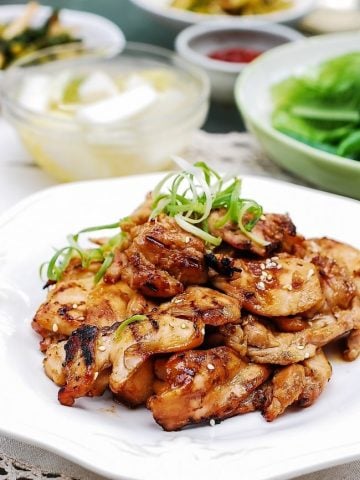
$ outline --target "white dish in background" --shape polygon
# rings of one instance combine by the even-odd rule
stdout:
[[[293,7],[268,14],[248,15],[239,16],[202,14],[176,8],[170,6],[173,0],[129,0],[133,3],[156,19],[162,21],[175,29],[180,30],[186,26],[204,21],[229,19],[236,23],[243,25],[254,21],[259,21],[277,23],[294,23],[302,18],[314,8],[317,0],[293,0]]]
[[[244,63],[234,63],[212,59],[207,56],[217,50],[240,47],[265,52],[277,46],[304,38],[302,34],[295,30],[284,25],[270,24],[261,24],[243,25],[235,24],[231,20],[213,21],[191,26],[182,31],[176,38],[176,50],[181,57],[198,67],[203,68],[209,76],[211,87],[211,95],[214,100],[224,103],[234,103],[234,88],[237,77],[248,64]]]
[[[125,38],[123,33],[119,27],[114,23],[106,18],[92,13],[81,11],[60,8],[60,20],[63,25],[70,28],[73,32],[75,37],[83,39],[85,47],[92,48],[104,46],[114,50],[114,53],[121,51],[125,44]],[[26,5],[0,5],[0,24],[8,23],[21,15]],[[48,6],[44,6],[40,5],[34,17],[34,21],[32,25],[37,26],[42,24],[51,13],[52,8]]]
[[[360,440],[357,427],[360,421],[360,411],[358,407],[360,362],[347,363],[331,357],[334,371],[331,381],[315,405],[308,409],[290,412],[268,425],[258,412],[229,419],[214,427],[203,426],[170,433],[163,432],[146,409],[130,410],[113,403],[109,397],[80,399],[74,408],[62,407],[57,400],[57,388],[42,372],[42,355],[37,348],[39,339],[30,326],[32,316],[45,295],[38,274],[38,266],[53,253],[52,247],[64,244],[67,234],[89,225],[109,223],[126,215],[141,202],[144,196],[164,175],[150,175],[64,185],[46,190],[23,201],[0,218],[0,375],[3,388],[0,395],[1,433],[41,446],[112,479],[133,480],[181,480],[205,477],[209,480],[234,477],[234,472],[240,472],[243,479],[262,480],[286,479],[318,469],[360,458]],[[310,236],[326,235],[360,247],[359,237],[353,220],[360,217],[360,203],[351,200],[268,179],[256,177],[244,177],[244,195],[258,200],[268,211],[289,212],[301,233]]]

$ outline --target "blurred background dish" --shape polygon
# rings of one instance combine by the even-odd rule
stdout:
[[[112,49],[114,53],[121,51],[125,43],[125,38],[120,28],[114,23],[107,19],[96,14],[74,10],[60,9],[59,14],[52,7],[39,5],[35,2],[31,2],[26,5],[0,5],[0,69],[6,68],[11,62],[35,50],[62,44],[74,42],[80,42],[87,48],[104,47]]]
[[[315,185],[334,192],[360,199],[360,162],[352,159],[343,157],[312,147],[278,131],[273,127],[271,118],[274,107],[271,91],[273,86],[279,82],[294,75],[303,75],[311,66],[316,68],[324,61],[338,57],[344,54],[359,51],[360,39],[360,33],[343,33],[341,34],[325,35],[302,41],[295,44],[282,46],[264,55],[247,67],[237,82],[235,95],[237,103],[248,129],[255,135],[270,158],[281,167],[308,181]]]
[[[176,49],[180,56],[195,65],[204,69],[210,78],[212,100],[228,103],[234,103],[234,87],[236,79],[245,66],[267,50],[286,43],[302,39],[303,35],[295,30],[285,26],[273,24],[265,25],[250,25],[246,26],[236,25],[230,21],[214,21],[189,27],[181,32],[176,39]]]
[[[154,171],[169,168],[171,164],[171,156],[179,152],[189,142],[191,134],[203,125],[208,111],[209,87],[208,79],[202,72],[165,49],[139,44],[128,44],[124,51],[116,56],[106,56],[106,52],[93,51],[73,52],[63,46],[49,49],[28,56],[5,72],[3,84],[3,114],[16,129],[25,147],[39,165],[58,179],[64,181],[107,177]]]
[[[244,24],[244,22],[259,21],[277,23],[293,23],[299,20],[312,10],[316,0],[289,0],[282,2],[272,0],[272,2],[285,7],[270,11],[271,9],[267,6],[268,13],[236,15],[230,15],[226,13],[216,13],[212,14],[206,13],[201,13],[183,8],[178,8],[173,5],[174,0],[131,0],[135,5],[155,18],[162,21],[173,28],[179,30],[186,26],[204,21],[209,21],[210,19],[217,20],[226,18],[231,20],[235,23],[239,23]],[[185,0],[177,4],[182,3],[185,7],[192,2]],[[222,0],[229,4],[234,2],[234,0]],[[263,2],[264,4],[269,6],[269,2]],[[217,2],[221,0],[213,0]]]
[[[318,0],[316,8],[312,11],[300,22],[299,27],[310,34],[334,33],[344,31],[355,31],[360,29],[360,4],[359,0]]]

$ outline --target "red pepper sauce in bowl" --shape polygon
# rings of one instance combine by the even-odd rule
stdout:
[[[209,58],[222,61],[236,63],[249,63],[263,53],[262,51],[251,49],[239,47],[230,47],[232,48],[227,48],[215,51],[207,55]]]

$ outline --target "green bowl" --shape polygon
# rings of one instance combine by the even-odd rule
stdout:
[[[353,51],[360,50],[360,33],[346,33],[319,36],[278,47],[265,54],[245,68],[237,80],[235,88],[235,99],[247,127],[257,138],[264,150],[275,163],[299,177],[322,189],[360,199],[360,162],[325,152],[309,146],[286,135],[274,129],[271,124],[272,101],[270,92],[272,85],[294,74],[302,74],[308,68],[316,65],[328,59]]]

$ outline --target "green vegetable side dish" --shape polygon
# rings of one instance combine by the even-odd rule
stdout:
[[[59,17],[59,10],[53,10],[43,24],[37,27],[32,26],[32,22],[38,11],[40,5],[36,2],[29,2],[25,8],[23,14],[7,24],[0,25],[0,69],[5,69],[17,60],[26,55],[38,50],[45,48],[72,43],[74,42],[78,43],[82,40],[75,37],[71,31],[61,25]]]
[[[230,220],[251,240],[261,245],[267,245],[265,241],[257,237],[251,232],[263,213],[262,207],[256,201],[241,197],[241,179],[237,177],[222,176],[202,161],[192,165],[180,158],[175,158],[178,164],[184,171],[169,173],[155,188],[152,193],[153,204],[150,219],[155,218],[162,213],[174,218],[178,225],[184,230],[204,240],[210,250],[220,245],[222,239],[209,234],[207,227],[207,220],[212,210],[221,208],[225,210],[224,216],[218,221],[218,228]],[[86,228],[75,234],[67,235],[68,245],[56,251],[52,258],[40,267],[40,275],[46,270],[47,281],[46,286],[54,284],[61,279],[64,272],[73,258],[78,258],[81,262],[83,268],[87,268],[91,265],[98,262],[99,266],[94,279],[95,284],[101,280],[113,261],[116,249],[127,247],[127,233],[121,231],[122,222],[131,222],[131,217],[115,222],[116,223]],[[110,238],[95,242],[97,246],[92,248],[81,246],[79,237],[85,234],[109,229],[116,230],[116,234]]]
[[[272,89],[272,94],[275,107],[272,116],[272,124],[277,130],[313,147],[341,156],[360,161],[360,52],[353,52],[324,62],[319,66],[309,70],[304,76],[291,77],[275,85]]]

